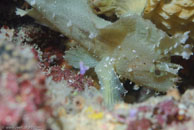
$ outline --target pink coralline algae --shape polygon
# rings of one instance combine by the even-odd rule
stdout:
[[[46,72],[46,76],[48,77],[52,77],[52,80],[56,82],[61,82],[59,81],[63,80],[67,81],[68,85],[69,86],[78,90],[82,91],[86,87],[95,86],[96,84],[92,78],[84,75],[87,70],[88,70],[87,66],[85,66],[83,62],[79,63],[81,68],[79,73],[77,70],[72,69],[72,66],[68,65],[67,61],[63,58],[66,47],[64,44],[64,41],[68,41],[68,39],[59,35],[58,33],[54,33],[51,31],[46,30],[46,31],[34,26],[25,26],[19,29],[18,30],[18,35],[20,34],[24,34],[22,38],[21,36],[20,39],[23,43],[23,44],[27,44],[32,46],[36,46],[36,49],[33,49],[33,52],[38,61],[42,71]]]
[[[46,129],[46,120],[49,115],[48,107],[45,103],[46,99],[46,95],[45,76],[35,67],[36,63],[35,59],[25,56],[30,54],[24,54],[25,49],[30,50],[27,46],[22,48],[16,45],[10,40],[4,39],[0,43],[1,54],[0,55],[0,65],[5,67],[5,68],[9,67],[12,69],[1,69],[0,72],[0,129],[8,129],[11,127],[15,128],[19,127],[23,130],[27,127],[33,126],[32,130],[38,128]],[[1,32],[1,37],[5,37]]]
[[[138,106],[138,111],[141,112],[148,112],[152,110],[152,107],[148,106],[140,106],[139,108]]]
[[[140,120],[135,120],[130,122],[129,124],[129,128],[128,126],[127,130],[148,130],[151,126],[152,125],[151,121],[145,118],[144,118]]]
[[[166,127],[168,125],[170,125],[174,123],[182,123],[189,120],[189,118],[186,114],[186,110],[181,108],[180,107],[176,101],[172,100],[166,100],[159,103],[155,106],[146,106],[148,105],[143,106],[139,106],[136,113],[135,119],[130,116],[131,117],[126,118],[128,121],[128,126],[127,130],[147,130],[151,129],[155,130],[158,129],[162,129]],[[181,113],[180,111],[185,111]]]
[[[20,81],[20,78],[16,75],[12,73],[8,73],[10,74],[5,74],[0,76],[1,81],[0,84],[1,88],[0,97],[1,106],[0,104],[0,126],[17,126],[19,122],[23,121],[23,125],[34,124],[36,127],[37,123],[43,123],[44,125],[45,118],[43,115],[42,119],[44,120],[39,120],[38,115],[41,114],[46,113],[42,110],[44,110],[42,106],[43,106],[45,100],[44,97],[46,90],[44,87],[44,84],[40,83],[43,82],[40,80],[44,80],[41,76],[28,80]],[[29,113],[33,113],[34,116],[38,118],[32,120],[32,115],[28,114]],[[30,122],[26,120],[25,119],[29,118]]]
[[[160,103],[156,106],[154,110],[155,110],[155,114],[156,114],[155,116],[159,124],[159,125],[163,125],[167,123],[169,124],[175,120],[176,122],[176,117],[178,113],[179,110],[177,106],[173,101],[169,100],[170,101],[165,101],[161,103]]]
[[[22,80],[20,77],[22,74],[19,76],[13,73],[1,73],[0,78],[0,91],[1,89],[0,96],[0,104],[1,102],[0,109],[0,125],[1,127],[6,126],[13,126],[24,125],[22,126],[28,125],[39,126],[43,128],[45,128],[46,123],[45,125],[46,118],[48,115],[45,110],[46,110],[46,106],[44,106],[45,98],[45,94],[46,90],[44,82],[45,78],[45,77],[38,72],[37,71],[37,75],[30,79],[26,79]]]
[[[53,47],[51,46],[53,45],[47,45],[48,47],[42,51],[42,60],[39,60],[42,67],[46,69],[44,70],[47,74],[48,78],[49,77],[51,76],[54,81],[57,82],[58,82],[62,80],[66,80],[69,86],[79,90],[84,90],[84,87],[88,86],[86,87],[94,86],[94,82],[92,79],[92,78],[84,76],[85,73],[87,69],[86,66],[82,65],[81,66],[82,68],[79,73],[72,69],[71,69],[72,67],[68,65],[62,56],[64,55],[63,52]]]
[[[52,79],[56,82],[58,82],[62,80],[62,79],[67,81],[68,85],[69,86],[76,89],[82,91],[80,90],[84,90],[84,87],[87,86],[87,87],[94,86],[94,81],[90,78],[88,77],[87,79],[84,75],[74,72],[76,71],[72,71],[69,69],[61,69],[61,67],[59,66],[54,66],[50,68],[50,74],[49,72],[48,76],[52,76]]]

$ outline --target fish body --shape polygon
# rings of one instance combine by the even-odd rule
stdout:
[[[170,62],[170,57],[174,55],[181,55],[187,58],[192,54],[189,48],[185,47],[184,40],[190,32],[186,32],[185,35],[178,35],[170,38],[166,33],[156,28],[156,26],[148,20],[146,20],[140,15],[132,13],[124,16],[121,16],[120,19],[113,23],[105,20],[97,16],[92,10],[87,0],[25,0],[35,8],[30,14],[41,23],[47,24],[49,27],[62,33],[68,37],[74,39],[77,43],[81,47],[91,56],[96,60],[95,65],[92,64],[98,76],[105,99],[107,105],[110,106],[120,100],[120,92],[125,92],[122,85],[119,81],[119,78],[129,79],[138,85],[154,89],[158,91],[166,91],[170,88],[176,86],[175,84],[178,79],[177,73],[181,66]],[[72,59],[77,54],[67,53],[72,55]],[[67,59],[71,60],[71,56]]]

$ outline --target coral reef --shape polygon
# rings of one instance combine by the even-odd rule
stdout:
[[[188,31],[190,32],[189,36],[193,39],[194,38],[193,35],[194,31],[193,30],[193,24],[194,6],[194,2],[191,0],[169,0],[165,1],[159,0],[158,1],[152,0],[148,0],[147,3],[146,7],[144,11],[144,17],[151,20],[156,26],[171,35],[175,35],[181,33],[183,34],[184,32]]]
[[[39,64],[38,64],[47,77],[52,77],[52,80],[56,82],[61,82],[59,81],[63,80],[67,81],[68,86],[70,86],[81,91],[82,90],[86,87],[94,86],[98,87],[97,83],[89,76],[86,77],[77,70],[73,70],[71,65],[67,64],[67,61],[63,57],[67,55],[63,53],[66,48],[67,48],[64,44],[64,42],[67,43],[70,41],[65,37],[60,35],[60,34],[52,32],[52,31],[48,32],[48,30],[43,30],[39,27],[37,26],[27,25],[22,27],[18,28],[16,33],[17,35],[18,36],[13,39],[19,44],[26,45],[30,45],[34,47],[33,52],[36,57],[37,61],[38,59]],[[45,38],[48,37],[50,38]]]
[[[51,126],[47,125],[49,117],[50,120],[56,116],[56,111],[62,109],[61,103],[65,109],[71,113],[79,111],[86,104],[93,104],[93,101],[97,101],[102,105],[102,98],[97,90],[94,86],[95,82],[89,77],[84,76],[77,70],[69,70],[73,67],[68,66],[65,62],[63,56],[64,52],[59,50],[62,48],[50,49],[53,47],[52,40],[47,39],[46,41],[42,41],[39,37],[43,38],[46,32],[40,28],[34,25],[26,26],[15,29],[10,29],[6,26],[2,27],[0,31],[0,51],[1,49],[0,58],[1,63],[0,72],[0,96],[1,98],[0,103],[5,105],[0,105],[0,129],[46,129]],[[87,101],[84,105],[83,103],[86,98]],[[53,55],[57,56],[52,60]],[[41,46],[37,43],[42,43]],[[95,99],[91,98],[94,97]]]
[[[187,91],[183,96],[183,98],[179,101],[174,100],[173,98],[168,96],[158,97],[151,98],[145,102],[131,105],[127,104],[123,104],[123,103],[115,105],[114,109],[111,111],[107,111],[101,107],[100,109],[95,107],[96,106],[84,105],[81,109],[76,115],[70,114],[63,114],[68,112],[60,107],[60,115],[57,115],[60,117],[59,122],[62,122],[62,129],[66,129],[70,130],[79,129],[90,130],[95,128],[95,129],[118,130],[116,129],[123,130],[147,130],[151,129],[155,130],[160,129],[170,130],[175,129],[185,129],[192,130],[194,118],[193,114],[192,114],[194,107],[193,103],[190,102],[192,98],[193,91]],[[52,128],[59,129],[56,124],[53,124]],[[77,125],[67,125],[71,123]],[[50,121],[53,122],[53,120]]]
[[[46,96],[45,75],[38,70],[36,66],[36,61],[33,56],[33,54],[30,47],[25,46],[21,47],[13,43],[12,39],[14,30],[7,27],[0,28],[0,51],[1,49],[0,58],[0,62],[1,66],[0,73],[0,104],[1,102],[0,109],[0,129],[10,129],[22,126],[21,129],[29,129],[26,127],[32,127],[32,129],[39,129],[37,128],[45,129],[47,128],[46,124],[46,120],[49,116],[49,112],[45,103],[47,97]]]
[[[141,0],[137,1],[129,0],[29,0],[12,1],[0,0],[0,13],[2,16],[0,19],[0,129],[5,130],[9,129],[34,130],[107,130],[156,130],[160,129],[171,130],[192,130],[194,127],[194,109],[193,70],[192,42],[192,1],[184,0],[180,1],[172,0],[167,1],[155,0]],[[163,21],[167,21],[170,26],[166,26]],[[161,16],[161,22],[155,19]],[[35,21],[27,15],[35,18]],[[16,14],[12,11],[16,9]],[[180,9],[178,13],[175,10]],[[7,7],[3,6],[7,3]],[[5,13],[1,13],[2,9]]]

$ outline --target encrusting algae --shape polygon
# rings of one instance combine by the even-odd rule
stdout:
[[[102,91],[105,99],[104,99],[107,106],[111,106],[121,99],[119,94],[126,92],[119,80],[119,78],[129,79],[137,85],[146,87],[165,92],[169,89],[176,86],[175,84],[178,80],[178,76],[177,74],[181,66],[176,64],[171,63],[170,58],[175,55],[181,56],[187,60],[192,54],[190,45],[184,44],[189,36],[191,30],[186,30],[181,34],[174,35],[170,37],[164,32],[156,27],[153,23],[148,20],[145,20],[141,15],[148,1],[139,0],[141,8],[132,8],[129,3],[131,2],[138,7],[136,3],[130,0],[126,7],[129,7],[129,11],[122,7],[122,3],[118,2],[119,1],[102,1],[106,4],[111,6],[106,9],[99,7],[102,12],[100,13],[108,12],[113,9],[117,11],[119,18],[116,22],[111,22],[97,16],[91,7],[91,1],[83,0],[25,0],[34,7],[31,9],[22,14],[27,13],[41,23],[53,29],[62,33],[66,36],[76,41],[79,47],[66,52],[67,54],[71,54],[71,58],[66,58],[70,64],[73,60],[75,66],[81,62],[89,63],[87,57],[80,57],[80,59],[74,57],[80,52],[80,48],[84,49],[85,56],[89,55],[92,65],[89,67],[94,67],[95,71],[98,76]],[[125,9],[124,13],[122,14],[120,9]],[[21,14],[21,9],[16,12]],[[115,2],[120,4],[113,4],[111,3]],[[113,5],[119,8],[117,10]],[[70,51],[74,51],[73,55]],[[96,6],[96,3],[92,4]],[[137,9],[139,10],[132,10]]]
[[[193,19],[194,13],[194,1],[192,0],[152,0],[148,0],[144,12],[144,18],[149,19],[159,28],[171,35],[175,35],[180,33],[182,34],[187,31],[191,32],[190,33],[189,35],[191,39],[194,39],[194,17]]]

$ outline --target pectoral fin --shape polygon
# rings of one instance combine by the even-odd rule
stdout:
[[[102,92],[104,97],[105,103],[106,106],[110,107],[114,105],[116,103],[122,100],[121,95],[122,94],[126,92],[126,91],[123,86],[120,82],[119,79],[114,70],[113,64],[111,63],[111,59],[105,58],[95,67],[95,70],[98,76],[101,87]]]
[[[98,61],[89,54],[89,52],[88,52],[82,48],[80,47],[75,47],[77,48],[72,48],[69,50],[65,52],[65,54],[64,58],[68,63],[70,65],[74,67],[75,68],[80,68],[80,64],[79,66],[80,61],[84,62],[84,64],[90,68],[92,68],[96,66],[98,62]]]

